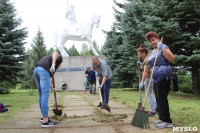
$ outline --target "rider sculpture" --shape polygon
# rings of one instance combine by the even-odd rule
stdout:
[[[58,44],[58,48],[61,53],[61,55],[65,56],[69,56],[66,51],[65,51],[63,46],[68,40],[81,41],[87,41],[89,44],[93,52],[96,56],[100,56],[99,55],[95,49],[92,42],[92,30],[94,25],[96,25],[96,28],[98,28],[100,21],[100,16],[96,15],[95,15],[89,20],[85,22],[84,22],[80,25],[78,25],[76,19],[74,10],[74,6],[72,4],[68,9],[67,14],[66,12],[66,17],[68,21],[67,28],[62,29],[61,31],[57,32],[56,36],[57,44],[54,44],[57,46]]]

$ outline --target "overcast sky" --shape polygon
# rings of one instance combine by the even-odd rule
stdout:
[[[66,21],[65,16],[67,9],[67,0],[11,0],[11,2],[14,2],[14,5],[17,10],[18,16],[19,17],[23,20],[22,27],[27,27],[28,31],[28,36],[26,40],[27,44],[25,46],[26,48],[30,47],[32,40],[37,33],[39,27],[43,34],[47,48],[53,47],[54,45],[54,36],[56,31],[59,30],[59,26],[63,24],[64,21]],[[101,20],[100,23],[99,28],[93,28],[93,36],[92,40],[96,40],[97,43],[100,48],[104,43],[105,39],[105,35],[103,34],[102,29],[108,31],[111,29],[112,24],[115,20],[113,15],[113,11],[112,6],[114,6],[113,0],[68,0],[69,4],[71,4],[75,6],[75,11],[77,23],[79,24],[87,18],[93,16],[91,15],[97,14],[101,16]],[[70,48],[74,43],[76,48],[80,51],[82,42],[69,41],[64,45],[68,48]],[[123,2],[123,0],[122,0],[118,0],[116,1]]]

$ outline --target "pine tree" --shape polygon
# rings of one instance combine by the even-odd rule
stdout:
[[[153,29],[159,33],[161,34],[159,35],[164,37],[164,43],[165,43],[169,46],[171,50],[175,55],[176,58],[174,63],[172,65],[180,67],[184,67],[185,70],[191,71],[192,75],[192,82],[193,90],[195,94],[200,96],[200,81],[199,77],[200,73],[199,66],[200,68],[200,43],[199,45],[200,39],[200,17],[199,19],[200,13],[199,11],[200,7],[200,1],[180,0],[176,1],[172,0],[168,0],[168,1],[163,0],[157,1],[155,0],[150,2],[152,3],[147,2],[144,9],[144,14],[147,15],[145,24],[151,24],[151,26],[148,25],[149,29]]]
[[[146,46],[152,49],[149,45],[145,40],[145,34],[149,31],[154,31],[158,33],[160,37],[164,37],[163,43],[167,44],[176,57],[175,61],[172,65],[179,67],[183,67],[188,70],[192,72],[193,88],[195,94],[200,95],[200,78],[199,80],[200,73],[199,64],[200,56],[200,17],[199,19],[200,14],[199,10],[200,6],[200,1],[180,0],[176,1],[172,0],[164,1],[166,0],[154,0],[150,1],[144,0],[134,0],[125,4],[121,4],[114,1],[116,5],[124,10],[124,12],[119,12],[114,7],[116,22],[114,23],[118,33],[122,40],[122,44],[116,48],[121,56],[114,62],[110,61],[110,65],[116,66],[113,68],[115,73],[116,79],[122,84],[130,85],[132,81],[135,81],[133,77],[137,77],[137,70],[136,71],[133,69],[137,69],[136,65],[137,58],[136,57],[137,53],[136,50],[143,41],[146,45]],[[110,36],[107,36],[105,46],[107,51],[111,50],[110,54],[106,51],[106,55],[109,60],[115,52],[112,48],[115,45],[111,45]],[[112,41],[116,41],[117,39],[113,37]]]
[[[73,46],[67,50],[67,52],[69,55],[70,56],[80,56],[80,54],[76,48],[75,45],[71,45]]]
[[[89,54],[89,49],[87,44],[85,43],[83,43],[81,47],[81,51],[80,55],[83,56],[88,56]]]
[[[94,39],[93,44],[93,45],[95,49],[97,52],[98,53],[100,54],[99,48],[96,41]],[[88,52],[89,57],[90,56],[94,56],[93,52],[91,48],[91,46]]]
[[[51,47],[48,51],[48,53],[47,51],[48,55],[53,54],[54,50],[55,52],[54,48]]]
[[[38,61],[45,56],[49,55],[48,54],[47,49],[46,51],[46,46],[44,42],[44,38],[41,31],[38,31],[38,32],[34,38],[31,45],[31,50],[27,51],[27,55],[29,58],[28,57],[25,63],[24,62],[25,66],[25,75],[26,75],[24,79],[24,83],[22,84],[29,86],[33,88],[36,88],[36,86],[33,75],[33,70]]]
[[[8,0],[1,0],[0,3],[0,76],[0,81],[9,81],[12,83],[16,82],[16,79],[21,76],[21,71],[23,70],[22,63],[23,62],[25,58],[24,53],[25,55],[25,49],[24,44],[25,44],[24,40],[27,35],[27,32],[25,28],[19,28],[22,22],[20,18],[16,18],[16,11],[12,3]]]

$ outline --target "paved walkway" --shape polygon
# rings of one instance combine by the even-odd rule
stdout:
[[[64,108],[63,109],[63,115],[60,117],[55,117],[52,110],[53,109],[54,101],[53,95],[50,96],[49,105],[50,108],[49,115],[52,119],[56,119],[59,123],[58,127],[52,128],[42,128],[40,122],[39,122],[41,115],[39,108],[38,103],[36,103],[25,109],[6,122],[6,123],[0,126],[0,133],[140,133],[159,133],[172,132],[172,129],[156,129],[154,123],[153,125],[154,118],[150,118],[150,125],[151,129],[143,129],[131,126],[130,122],[134,114],[135,110],[122,104],[112,101],[108,102],[111,109],[111,114],[105,110],[100,109],[95,106],[99,103],[99,95],[91,95],[87,94],[85,95],[81,92],[68,92],[66,96],[64,96],[63,103]],[[58,100],[60,100],[60,96],[58,92],[57,94]]]

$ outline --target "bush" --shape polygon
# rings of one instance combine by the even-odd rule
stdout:
[[[9,94],[9,90],[5,88],[1,87],[0,88],[0,94]]]
[[[192,93],[192,91],[190,87],[192,82],[192,81],[191,77],[184,75],[178,75],[178,81],[179,91],[183,92],[184,93]]]

